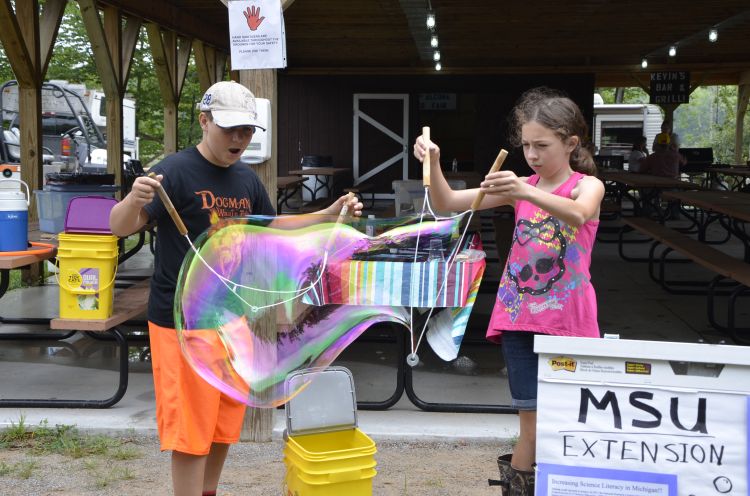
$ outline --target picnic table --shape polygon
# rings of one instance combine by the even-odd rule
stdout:
[[[665,215],[661,208],[660,204],[663,192],[667,190],[698,190],[703,188],[699,185],[687,181],[666,177],[607,169],[599,171],[599,177],[605,184],[611,195],[615,196],[620,203],[623,197],[628,197],[633,203],[635,214],[639,216],[655,212],[662,221]]]
[[[745,261],[750,262],[750,238],[745,230],[744,224],[750,221],[750,194],[737,191],[700,190],[702,191],[668,191],[663,193],[663,198],[679,201],[682,205],[682,213],[695,222],[699,229],[699,240],[706,241],[706,232],[708,225],[717,220],[725,227],[728,236],[719,242],[727,241],[730,235],[734,235],[743,242],[745,250]],[[695,207],[698,211],[692,212],[685,208],[687,206]]]
[[[309,209],[317,210],[320,207],[324,207],[331,203],[333,196],[336,194],[334,188],[336,176],[352,172],[349,168],[321,167],[311,167],[311,168],[291,170],[287,173],[293,176],[306,176],[311,175],[315,177],[312,187],[305,183],[301,185],[304,189],[310,192],[311,198]],[[320,191],[327,192],[327,196],[319,198],[317,196]]]

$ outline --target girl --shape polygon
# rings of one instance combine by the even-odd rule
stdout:
[[[480,210],[511,204],[515,209],[515,231],[506,267],[503,273],[487,334],[489,341],[500,342],[507,367],[513,406],[519,410],[520,435],[512,455],[504,455],[498,458],[505,494],[520,495],[533,494],[536,431],[537,357],[533,351],[534,334],[599,337],[596,298],[590,279],[589,268],[604,188],[602,182],[596,178],[593,158],[582,142],[588,135],[588,127],[579,108],[573,101],[547,88],[536,88],[523,94],[512,113],[512,145],[522,145],[526,161],[535,173],[529,177],[518,177],[513,172],[501,170],[487,175],[478,189],[455,191],[450,188],[441,172],[439,147],[435,143],[418,138],[414,146],[414,156],[421,161],[429,150],[431,169],[431,197],[435,208],[444,211],[466,211],[479,191],[485,193]]]

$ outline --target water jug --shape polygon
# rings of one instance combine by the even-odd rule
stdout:
[[[28,221],[29,189],[27,184],[21,180],[13,179],[2,179],[2,182],[19,182],[26,190],[26,194],[21,190],[0,189],[0,252],[26,251],[28,247]]]

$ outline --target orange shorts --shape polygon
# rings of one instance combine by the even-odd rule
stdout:
[[[242,428],[246,405],[233,399],[222,393],[199,376],[190,366],[182,354],[176,330],[159,326],[149,321],[149,331],[156,402],[156,413],[159,436],[162,450],[171,450],[194,455],[208,455],[212,443],[232,444],[238,442]]]

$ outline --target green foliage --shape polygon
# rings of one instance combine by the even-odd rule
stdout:
[[[623,98],[621,103],[634,104],[641,103],[641,104],[649,102],[649,95],[639,87],[627,87],[623,89]],[[612,104],[616,103],[616,88],[597,88],[595,91],[601,95],[605,104]]]
[[[690,103],[678,106],[674,113],[674,132],[679,135],[681,147],[713,147],[715,163],[734,164],[735,135],[737,108],[737,86],[708,86],[697,88],[690,96]],[[625,88],[623,103],[648,103],[648,96],[641,88]],[[745,117],[744,122],[742,164],[748,160],[748,143],[750,143],[750,112]],[[596,88],[605,103],[615,103],[615,88]]]
[[[136,135],[141,138],[140,145],[141,161],[146,164],[160,157],[163,153],[164,112],[159,83],[156,74],[145,28],[142,27],[136,46],[126,93],[136,100]],[[55,44],[45,80],[60,79],[75,83],[82,83],[91,88],[101,88],[101,81],[96,69],[92,48],[76,2],[69,2],[66,7]],[[183,148],[197,143],[202,135],[197,119],[195,105],[202,95],[192,54],[178,107],[178,148]],[[15,78],[4,50],[0,44],[0,83]]]
[[[690,95],[690,105],[682,105],[676,109],[674,129],[680,136],[683,147],[713,147],[715,162],[729,164],[734,163],[736,119],[737,111],[737,86],[709,86],[698,88]],[[746,114],[744,121],[742,163],[748,160],[748,143],[750,143],[750,117]]]
[[[47,421],[43,420],[36,428],[32,428],[25,423],[25,418],[22,414],[18,423],[11,421],[11,426],[0,432],[0,447],[5,448],[26,449],[31,453],[36,455],[51,454],[59,454],[74,458],[93,456],[97,457],[106,456],[115,460],[125,460],[139,457],[138,452],[131,447],[125,445],[127,440],[118,439],[101,435],[83,435],[74,426],[64,425],[49,426]]]

